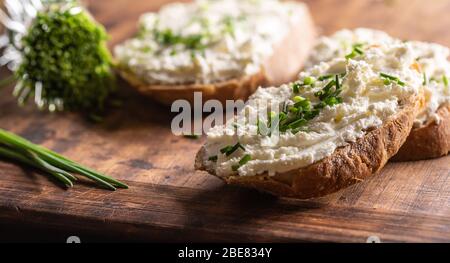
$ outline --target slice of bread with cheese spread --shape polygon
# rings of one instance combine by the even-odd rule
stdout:
[[[327,195],[362,181],[380,171],[391,157],[397,153],[409,134],[417,116],[424,106],[423,76],[415,66],[417,54],[411,44],[399,43],[392,45],[368,48],[363,55],[348,59],[340,58],[320,64],[300,74],[298,81],[275,88],[259,88],[239,115],[222,126],[216,126],[208,132],[207,141],[198,154],[196,160],[196,169],[207,171],[230,184],[254,188],[280,196],[305,199]]]
[[[243,0],[198,0],[192,3],[174,3],[164,6],[159,12],[146,14],[141,17],[139,35],[115,48],[115,56],[118,61],[121,75],[140,91],[165,104],[170,104],[177,99],[185,99],[192,102],[194,92],[203,92],[203,100],[217,99],[223,102],[227,100],[246,99],[260,86],[269,85],[280,85],[294,80],[300,71],[315,41],[315,29],[306,4],[292,1],[267,0],[263,1]]]
[[[423,73],[423,81],[425,88],[426,106],[415,120],[414,127],[409,137],[396,156],[391,159],[395,161],[408,161],[421,160],[440,157],[447,155],[450,151],[450,88],[449,84],[450,76],[450,63],[448,59],[450,52],[448,48],[437,44],[411,41],[411,43],[417,54],[415,67]],[[364,53],[366,49],[372,46],[383,45],[390,45],[403,42],[390,36],[382,31],[362,28],[352,30],[342,30],[329,37],[323,37],[318,40],[307,62],[307,67],[311,67],[322,62],[331,60],[338,57],[355,57]]]

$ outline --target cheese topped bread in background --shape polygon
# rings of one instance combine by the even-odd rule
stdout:
[[[115,54],[125,78],[144,92],[167,104],[176,99],[181,99],[195,91],[204,91],[207,98],[217,98],[222,100],[244,98],[251,94],[260,85],[267,84],[276,85],[292,81],[299,72],[308,53],[314,42],[314,28],[306,5],[298,2],[271,0],[260,1],[250,0],[200,0],[190,3],[172,3],[162,7],[159,12],[145,14],[141,17],[138,36],[114,48]]]
[[[425,87],[426,102],[426,106],[420,114],[416,118],[414,127],[409,138],[398,154],[392,160],[402,161],[419,160],[440,157],[448,154],[450,150],[450,88],[449,84],[450,74],[450,61],[448,60],[450,52],[448,48],[438,44],[415,41],[408,41],[417,54],[417,69],[421,71],[423,75],[423,83]],[[342,30],[329,37],[323,37],[318,40],[307,62],[307,67],[339,57],[344,58],[359,56],[367,49],[373,46],[384,45],[391,45],[404,42],[392,37],[384,32],[376,30],[363,28],[352,30]]]
[[[423,104],[422,74],[415,67],[417,53],[411,44],[398,43],[394,44],[369,48],[363,55],[349,59],[339,58],[320,64],[300,74],[298,81],[294,83],[271,88],[260,88],[250,99],[248,104],[236,118],[223,126],[216,126],[209,131],[206,144],[199,152],[196,163],[198,169],[207,171],[222,178],[229,183],[253,187],[276,195],[303,198],[322,196],[336,191],[363,180],[379,171],[391,157],[395,155],[408,136],[414,121]],[[261,133],[268,127],[276,127],[272,132]],[[269,112],[269,118],[259,114]],[[257,114],[257,122],[249,121],[254,119]]]

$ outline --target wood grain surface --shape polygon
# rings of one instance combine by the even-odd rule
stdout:
[[[96,234],[101,236],[116,235],[124,239],[137,239],[149,241],[293,241],[365,242],[368,237],[375,235],[388,242],[450,242],[450,157],[413,163],[389,164],[382,173],[365,182],[339,193],[322,199],[307,201],[280,199],[248,190],[227,187],[215,177],[193,170],[195,154],[204,141],[172,136],[169,125],[173,116],[170,110],[136,94],[126,83],[120,82],[125,104],[122,109],[114,109],[102,124],[89,123],[76,114],[47,114],[39,112],[31,106],[18,107],[9,88],[0,91],[0,127],[12,131],[105,173],[127,182],[131,188],[114,192],[97,189],[87,182],[79,184],[67,191],[58,187],[46,177],[11,163],[0,160],[0,233],[11,227],[28,225],[53,229]],[[309,0],[309,4],[316,22],[322,33],[328,34],[345,27],[355,28],[359,26],[379,28],[404,39],[414,39],[438,42],[450,46],[450,0],[425,1],[421,0],[384,1],[366,0]],[[134,34],[139,14],[156,9],[166,1],[95,0],[89,2],[89,7],[98,20],[105,24],[111,36],[111,47]]]

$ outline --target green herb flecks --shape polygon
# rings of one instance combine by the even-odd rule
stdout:
[[[384,73],[380,73],[380,77],[384,80],[384,84],[387,85],[391,85],[389,84],[395,83],[401,86],[405,86],[406,85],[405,82],[401,81],[398,77],[394,76]]]
[[[226,16],[223,20],[223,24],[224,28],[223,31],[227,34],[229,34],[234,37],[235,35],[235,23],[236,23],[235,19],[231,16]]]
[[[421,84],[425,85],[423,86],[428,85],[429,81],[426,73],[425,71],[423,74],[423,83]]]
[[[18,97],[19,102],[26,102],[31,96],[41,109],[47,108],[51,111],[60,110],[71,110],[84,111],[88,113],[103,111],[108,98],[115,89],[115,79],[112,68],[112,58],[107,47],[107,41],[108,37],[103,27],[94,21],[88,13],[79,7],[69,8],[57,8],[53,6],[48,10],[40,12],[29,27],[28,32],[22,39],[22,61],[15,73],[18,81],[14,94]]]
[[[358,56],[364,55],[364,51],[363,50],[364,44],[360,43],[359,43],[352,45],[352,49],[351,53],[345,56],[346,59],[352,59]]]
[[[217,162],[218,158],[218,156],[216,155],[214,156],[212,156],[208,158],[208,160],[213,162]]]
[[[232,170],[235,172],[239,170],[242,166],[246,165],[248,162],[252,160],[252,159],[251,155],[247,154],[239,161],[239,163],[237,164],[232,166]]]
[[[447,76],[445,75],[443,75],[443,82],[446,88],[450,87],[449,86],[449,81]]]
[[[330,81],[319,91],[314,94],[321,101],[313,106],[312,103],[309,99],[299,96],[295,96],[293,99],[294,105],[287,108],[286,111],[280,113],[278,118],[279,122],[277,125],[281,132],[285,132],[290,130],[294,133],[301,131],[308,122],[318,116],[321,110],[327,106],[333,106],[342,103],[343,99],[339,96],[342,91],[342,86],[340,78],[340,75],[334,75],[328,76],[327,74],[326,78],[322,77],[322,80],[330,79],[334,77],[334,79]]]
[[[193,50],[202,50],[206,47],[204,43],[206,36],[205,34],[194,34],[186,36],[179,35],[174,33],[171,29],[167,29],[163,30],[154,30],[153,35],[154,33],[154,38],[160,45],[169,46],[181,45],[188,49]]]
[[[327,80],[331,78],[333,78],[336,76],[331,74],[329,75],[324,75],[319,77],[318,80],[321,81]]]
[[[309,87],[313,87],[315,85],[316,81],[316,79],[312,77],[308,76],[303,79],[303,82],[295,82],[292,84],[292,88],[294,93],[299,93],[301,88],[311,86]]]
[[[245,151],[245,148],[238,142],[236,145],[232,146],[227,146],[225,147],[220,150],[221,153],[227,155],[225,156],[229,156],[231,155],[239,149]]]
[[[116,188],[128,188],[127,185],[112,178],[94,171],[64,157],[54,152],[40,146],[34,144],[21,137],[7,131],[0,129],[0,157],[6,158],[23,164],[28,165],[47,173],[67,187],[72,187],[77,178],[71,174],[78,174],[92,180],[104,188],[111,190],[116,190]]]

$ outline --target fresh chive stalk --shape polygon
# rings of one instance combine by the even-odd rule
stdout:
[[[388,85],[394,82],[401,86],[405,86],[406,85],[405,82],[401,81],[398,77],[394,76],[384,73],[380,73],[380,77],[383,79],[384,79],[386,85]]]
[[[110,177],[85,167],[54,152],[41,146],[36,145],[21,137],[6,131],[0,128],[0,156],[7,158],[32,166],[48,173],[69,187],[73,186],[72,181],[76,181],[76,177],[71,174],[76,173],[92,180],[104,188],[111,190],[116,190],[116,188],[128,188],[127,185]]]

